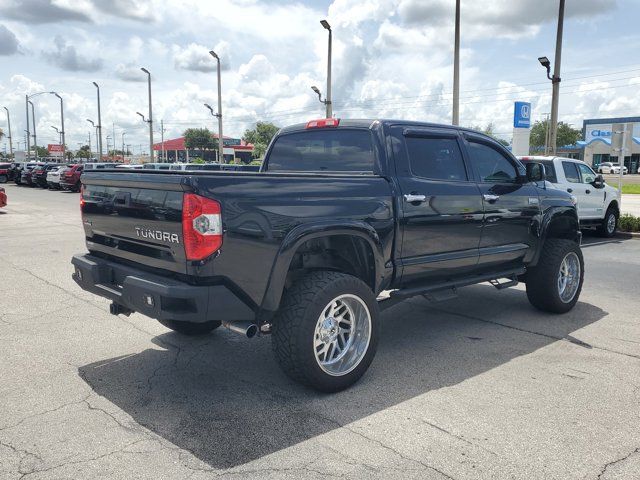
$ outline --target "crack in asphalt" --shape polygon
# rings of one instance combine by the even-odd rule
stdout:
[[[614,465],[618,464],[627,460],[633,455],[639,453],[640,453],[640,447],[638,447],[626,455],[620,458],[605,464],[601,471],[596,478],[601,479],[606,472],[608,468]]]

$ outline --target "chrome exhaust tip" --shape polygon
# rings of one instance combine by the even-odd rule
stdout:
[[[222,322],[222,325],[226,328],[231,331],[245,336],[248,338],[252,338],[258,333],[258,329],[257,325],[250,322],[244,321],[237,321],[235,322]]]

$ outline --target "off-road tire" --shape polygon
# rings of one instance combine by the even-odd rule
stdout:
[[[615,208],[609,207],[600,226],[597,229],[598,234],[603,237],[608,238],[614,237],[617,231],[618,223],[618,213]],[[613,215],[615,219],[615,225],[612,232],[608,228],[609,217]]]
[[[580,246],[575,241],[551,238],[546,240],[537,265],[527,270],[527,277],[526,290],[528,299],[533,306],[540,310],[553,313],[565,313],[571,310],[577,302],[583,285],[584,275],[584,261]],[[558,286],[558,277],[563,259],[572,252],[576,254],[580,264],[579,283],[577,290],[570,301],[565,302],[561,299]]]
[[[205,335],[222,325],[220,321],[211,321],[199,323],[171,320],[159,320],[160,323],[166,327],[176,332],[189,336]]]
[[[379,310],[375,296],[370,288],[361,280],[351,275],[330,271],[315,271],[302,277],[285,293],[278,312],[273,320],[272,339],[272,347],[277,361],[284,372],[295,381],[323,392],[337,392],[350,386],[360,379],[366,371],[374,358],[378,342],[380,329]],[[370,320],[370,337],[366,352],[357,365],[349,372],[339,376],[329,374],[319,366],[314,348],[314,336],[318,319],[329,303],[338,296],[347,294],[355,296],[362,300],[368,309]]]

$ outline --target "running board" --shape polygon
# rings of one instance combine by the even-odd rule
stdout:
[[[391,291],[388,297],[382,298],[378,301],[379,305],[382,310],[388,308],[405,299],[420,295],[424,295],[429,300],[438,301],[456,297],[458,288],[485,282],[489,282],[498,289],[502,289],[514,286],[518,284],[518,276],[523,275],[526,270],[523,266],[520,268],[464,277],[456,280],[425,285],[409,288]],[[497,280],[506,277],[509,281],[501,283]]]

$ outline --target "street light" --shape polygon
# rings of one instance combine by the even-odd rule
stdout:
[[[454,43],[454,54],[453,77],[453,94],[452,117],[452,124],[456,126],[459,125],[459,75],[460,53],[460,0],[456,0],[455,20]]]
[[[94,127],[96,136],[96,143],[98,143],[98,127],[95,123],[95,122],[90,119],[86,119],[87,121],[88,122]],[[91,155],[91,150],[90,153]],[[89,137],[90,139],[90,136]]]
[[[557,146],[557,135],[558,113],[559,96],[561,61],[563,26],[565,4],[565,0],[559,0],[559,6],[558,21],[553,75],[551,75],[551,64],[548,58],[544,56],[537,59],[547,72],[547,77],[552,83],[552,98],[550,126],[550,153],[555,155]]]
[[[60,144],[61,141],[61,136],[60,131],[57,127],[53,126],[50,127],[55,130],[58,135],[58,140]]]
[[[11,127],[10,116],[8,108],[6,106],[2,108],[4,108],[6,112],[8,127],[8,137],[10,149],[10,154],[13,159],[13,153],[12,136],[11,131]]]
[[[34,103],[30,100],[28,100],[28,104],[32,105],[31,106],[32,117],[33,127],[33,135],[32,135],[34,143],[35,156],[36,162],[38,159],[37,143],[36,128],[35,110]]]
[[[66,148],[65,137],[64,118],[64,114],[63,99],[58,93],[54,92],[48,92],[51,94],[55,95],[60,101],[61,130],[60,131],[62,148],[63,160],[66,160]]]
[[[210,104],[205,103],[204,105],[210,112],[212,116],[217,117],[219,116],[214,112],[213,108],[209,105]],[[218,148],[218,160],[220,163],[224,163],[223,156],[220,155],[220,142],[217,143],[219,143]]]
[[[319,100],[322,104],[326,105],[327,112],[329,112],[331,108],[331,103],[328,99],[322,100],[322,95],[319,89],[315,86],[311,86],[310,88],[317,94]],[[329,113],[326,114],[329,115]]]
[[[209,52],[211,56],[215,58],[217,62],[218,103],[218,111],[215,115],[211,109],[211,113],[218,118],[218,142],[219,162],[224,164],[224,141],[223,132],[222,109],[221,77],[221,62],[219,57],[213,50]]]
[[[122,157],[124,163],[125,156],[125,152],[124,137],[126,133],[124,130],[121,134],[122,144]]]
[[[141,66],[141,70],[148,75],[148,92],[149,112],[148,116],[149,130],[149,144],[151,161],[153,162],[153,129],[152,106],[151,81],[151,75],[149,71],[145,68]]]
[[[98,156],[99,163],[102,159],[103,146],[102,143],[102,135],[101,114],[100,93],[100,89],[98,84],[94,80],[93,84],[97,90],[97,96],[98,118],[98,123],[97,127],[98,135],[98,143],[97,147],[99,151]]]
[[[326,118],[332,118],[332,96],[331,77],[332,55],[332,30],[330,24],[325,20],[321,20],[320,22],[323,27],[328,31],[328,52],[327,75],[327,89],[326,98],[324,102],[326,109]],[[320,96],[319,92],[315,88],[316,93]]]

